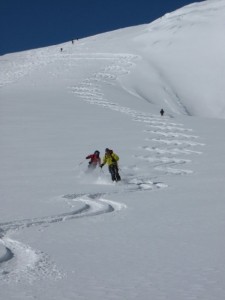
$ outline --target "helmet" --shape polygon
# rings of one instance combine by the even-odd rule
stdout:
[[[94,154],[99,155],[100,153],[97,149],[94,153]]]
[[[114,151],[108,148],[105,149],[106,154],[107,154],[111,155],[113,152]]]

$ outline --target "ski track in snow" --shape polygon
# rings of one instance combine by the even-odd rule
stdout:
[[[66,195],[61,197],[72,209],[68,212],[52,216],[48,216],[40,218],[27,219],[3,223],[0,223],[0,245],[5,249],[4,253],[0,258],[0,280],[11,283],[12,279],[15,282],[19,282],[22,280],[26,280],[30,282],[39,278],[50,277],[57,279],[62,278],[62,274],[48,256],[40,251],[32,249],[31,247],[15,240],[9,238],[10,233],[26,228],[33,227],[33,226],[44,227],[48,226],[54,223],[63,222],[70,220],[87,217],[96,216],[102,214],[119,211],[127,206],[104,198],[104,194],[74,194],[70,195]],[[81,202],[82,206],[79,209],[75,208],[75,202]]]
[[[202,152],[189,149],[191,147],[198,146],[204,146],[203,143],[198,142],[199,137],[193,134],[193,130],[189,128],[185,128],[183,124],[176,123],[171,121],[171,117],[154,115],[154,114],[140,112],[120,105],[109,100],[105,97],[101,83],[112,84],[119,76],[129,74],[131,71],[131,67],[135,66],[135,60],[139,59],[138,56],[130,54],[113,54],[110,61],[111,65],[108,66],[92,76],[83,80],[80,84],[70,88],[70,91],[88,103],[101,106],[108,109],[129,115],[135,121],[143,123],[144,127],[143,132],[146,132],[146,137],[145,142],[149,142],[150,145],[143,145],[141,148],[145,150],[149,153],[145,155],[133,155],[137,159],[144,160],[152,165],[153,168],[163,174],[180,175],[184,175],[193,174],[192,170],[180,167],[191,162],[191,159],[182,158],[181,155],[202,154]],[[153,135],[153,138],[149,138],[148,135]],[[163,188],[168,185],[163,184]],[[160,144],[157,146],[152,144]]]
[[[137,153],[133,155],[136,160],[143,161],[156,171],[156,177],[162,175],[188,175],[194,172],[190,169],[186,169],[185,165],[191,163],[190,155],[200,155],[202,152],[198,150],[192,150],[191,147],[200,147],[205,145],[198,141],[199,137],[193,134],[193,130],[185,127],[181,124],[172,121],[170,117],[165,116],[161,117],[157,115],[137,111],[110,101],[106,98],[103,91],[102,84],[114,85],[119,76],[126,75],[130,73],[135,64],[135,60],[140,59],[137,55],[127,54],[121,53],[117,54],[113,53],[57,53],[53,54],[50,48],[42,50],[27,52],[27,57],[21,62],[8,67],[8,73],[3,75],[0,71],[0,87],[14,82],[30,73],[34,68],[38,68],[58,60],[66,60],[68,67],[73,67],[73,62],[77,60],[103,60],[109,63],[107,66],[81,82],[79,85],[68,87],[69,91],[76,95],[81,99],[91,104],[96,105],[121,113],[128,115],[136,122],[141,122],[143,125],[143,132],[146,136],[139,150],[146,153],[145,155]],[[55,223],[119,211],[127,206],[104,198],[108,194],[152,190],[166,188],[168,184],[157,180],[153,180],[147,176],[142,175],[136,176],[133,171],[137,166],[127,168],[126,178],[122,182],[115,186],[114,192],[94,194],[72,194],[61,197],[72,209],[68,212],[56,215],[39,218],[21,220],[4,223],[0,223],[0,245],[5,250],[0,259],[0,279],[10,283],[12,280],[18,282],[23,279],[30,281],[48,276],[57,279],[63,276],[56,266],[47,255],[22,243],[9,238],[9,234],[13,232],[34,226],[45,227]],[[82,203],[81,209],[74,209],[76,201]],[[82,50],[82,44],[75,49]],[[31,60],[31,56],[35,56],[35,59]],[[7,60],[4,64],[10,64]],[[33,61],[37,63],[30,63]]]

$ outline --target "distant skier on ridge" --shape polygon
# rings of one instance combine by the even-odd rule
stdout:
[[[165,115],[164,114],[164,110],[162,108],[160,111],[161,116]]]

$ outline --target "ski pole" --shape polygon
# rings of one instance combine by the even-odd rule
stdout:
[[[122,169],[118,166],[119,171],[123,174],[125,175],[125,174]]]
[[[82,161],[78,164],[79,166],[85,162],[85,160]]]
[[[85,161],[84,159],[83,161],[79,162],[76,167],[77,168],[79,168]]]

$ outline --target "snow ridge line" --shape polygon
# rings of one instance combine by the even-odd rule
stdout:
[[[10,283],[12,280],[18,282],[23,279],[31,282],[36,279],[46,277],[46,276],[58,279],[62,278],[62,274],[56,267],[55,263],[51,262],[50,258],[45,254],[40,251],[34,250],[29,246],[15,240],[9,238],[8,235],[15,231],[34,226],[39,226],[41,227],[55,223],[62,222],[74,219],[88,217],[118,211],[126,207],[124,204],[105,199],[102,194],[88,194],[78,195],[75,194],[71,195],[67,195],[60,197],[63,199],[71,206],[72,210],[68,212],[56,215],[37,218],[20,220],[4,223],[0,223],[0,230],[1,234],[0,243],[6,251],[0,259],[1,270],[0,275],[0,279]],[[78,209],[74,209],[74,202],[81,202],[83,206]]]

